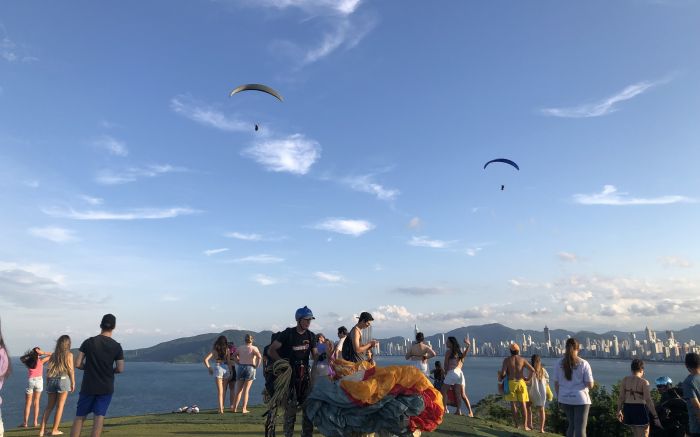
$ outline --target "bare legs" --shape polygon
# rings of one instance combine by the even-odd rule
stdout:
[[[234,405],[234,412],[237,412],[239,403],[242,396],[243,400],[242,414],[248,413],[247,406],[249,394],[249,390],[252,384],[253,380],[238,380],[236,386],[236,391]]]
[[[73,437],[80,437],[83,424],[85,420],[85,416],[76,416],[73,423],[70,436]],[[104,422],[104,416],[94,416],[93,427],[91,437],[100,437],[103,428]]]
[[[474,417],[470,402],[466,394],[465,387],[464,385],[460,385],[458,386],[462,389],[459,391],[461,391],[460,395],[466,406],[468,410],[468,416],[470,417]]]
[[[522,412],[523,416],[523,426],[526,431],[531,430],[528,420],[528,408],[526,402],[517,402],[511,401],[511,409],[514,423],[514,427],[518,428],[519,424],[518,415],[519,417],[518,411],[519,407]]]
[[[39,435],[43,436],[45,432],[45,428],[52,410],[56,405],[56,412],[54,420],[54,424],[52,429],[50,435],[58,435],[62,434],[59,429],[63,411],[68,394],[68,392],[64,392],[62,393],[48,393],[48,403],[43,416]]]
[[[215,383],[217,388],[218,404],[218,410],[219,414],[224,414],[224,403],[226,386],[225,382],[223,378],[215,378]]]
[[[25,398],[24,421],[20,427],[27,427],[28,425],[29,417],[32,406],[34,407],[34,419],[33,426],[38,428],[39,424],[38,420],[39,412],[41,392],[37,391],[33,391],[32,393],[26,394]]]
[[[235,378],[230,378],[227,383],[227,387],[229,392],[230,402],[230,408],[232,412],[234,412],[235,396],[236,381]]]

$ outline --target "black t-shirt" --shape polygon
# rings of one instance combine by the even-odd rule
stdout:
[[[303,334],[299,334],[295,326],[281,332],[277,339],[282,345],[279,350],[279,355],[283,358],[288,358],[291,364],[300,363],[308,367],[309,357],[313,348],[316,348],[316,337],[314,333],[308,330]]]
[[[361,336],[361,332],[359,328],[355,325],[348,334],[343,344],[343,348],[341,353],[344,360],[354,362],[358,362],[367,360],[367,353],[365,352],[361,353],[357,352],[354,348],[353,338]]]
[[[79,350],[85,355],[84,373],[81,386],[80,393],[91,395],[95,395],[110,394],[114,392],[114,365],[115,361],[124,359],[123,351],[121,345],[110,337],[99,335],[94,337],[89,338],[82,343]]]

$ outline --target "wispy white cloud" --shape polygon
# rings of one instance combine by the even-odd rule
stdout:
[[[88,210],[80,211],[70,208],[46,208],[42,210],[45,214],[54,217],[78,220],[110,220],[125,221],[138,220],[161,219],[173,218],[179,216],[196,214],[201,212],[201,211],[186,207],[163,208],[165,209],[148,208],[134,209],[124,212],[116,212],[100,210]]]
[[[657,85],[668,82],[668,79],[654,82],[646,81],[639,82],[628,86],[619,92],[598,102],[571,107],[553,108],[546,108],[542,110],[543,115],[568,118],[581,118],[596,117],[606,115],[616,111],[618,103],[631,99],[642,94]]]
[[[281,263],[286,260],[283,258],[267,254],[260,254],[258,255],[254,255],[238,258],[231,260],[231,262],[238,263],[245,263],[268,264]]]
[[[568,262],[576,262],[578,261],[578,257],[576,254],[568,252],[560,252],[556,255],[561,261]]]
[[[251,123],[243,121],[239,119],[228,116],[219,110],[204,104],[193,101],[190,97],[181,95],[171,99],[170,106],[173,111],[200,124],[218,129],[223,131],[236,132],[250,131]]]
[[[628,193],[618,191],[616,187],[612,185],[605,185],[601,193],[587,194],[574,194],[573,199],[576,203],[586,205],[609,205],[616,206],[639,205],[660,205],[680,203],[691,203],[696,201],[694,199],[680,195],[666,195],[658,197],[646,198],[640,198],[630,197]]]
[[[219,248],[215,249],[212,249],[206,250],[203,252],[206,256],[210,256],[218,254],[225,252],[229,250],[228,248]]]
[[[39,61],[37,57],[30,55],[25,47],[16,43],[6,36],[3,36],[0,40],[0,58],[1,58],[10,63],[21,62],[25,63]],[[4,33],[5,33],[4,29],[0,29]]]
[[[235,232],[228,232],[223,235],[228,238],[232,238],[245,241],[262,241],[264,237],[262,235],[255,233],[242,233],[233,231]]]
[[[313,140],[307,138],[301,134],[294,134],[284,138],[272,139],[260,141],[251,147],[244,150],[241,155],[251,158],[263,166],[269,171],[278,172],[286,172],[300,175],[304,175],[308,173],[311,167],[321,157],[321,147],[319,143]]]
[[[259,274],[254,276],[253,280],[256,282],[260,285],[265,286],[269,286],[277,284],[279,282],[276,278],[261,274]]]
[[[169,294],[163,294],[165,295],[161,295],[160,300],[162,302],[170,302],[168,303],[182,301],[182,297]]]
[[[454,241],[447,241],[431,239],[426,236],[414,236],[406,243],[412,246],[423,247],[435,248],[440,249],[446,248],[450,246],[456,242]]]
[[[96,178],[97,182],[104,185],[116,185],[134,182],[142,178],[151,178],[170,173],[181,172],[189,172],[188,168],[174,166],[169,164],[153,164],[143,167],[132,167],[122,170],[118,170],[106,169],[99,172]]]
[[[399,189],[387,188],[376,182],[374,180],[375,175],[371,174],[367,174],[363,175],[359,175],[347,177],[341,180],[342,183],[353,190],[371,194],[378,198],[376,199],[390,201],[395,200],[400,193]]]
[[[477,255],[478,253],[479,252],[483,250],[483,248],[481,247],[470,247],[466,249],[465,252],[468,256],[473,257]]]
[[[28,231],[30,234],[36,237],[46,239],[58,243],[65,243],[79,240],[76,236],[74,231],[67,229],[54,226],[46,226],[48,227],[36,228],[30,228]]]
[[[409,287],[398,287],[391,290],[395,293],[408,295],[413,296],[422,296],[441,295],[450,294],[454,292],[453,290],[447,287],[440,286],[436,287],[431,287],[411,286]]]
[[[258,6],[271,7],[279,9],[294,8],[298,8],[311,15],[327,14],[347,16],[352,14],[359,6],[362,0],[244,0],[244,4],[252,6]]]
[[[665,256],[660,259],[663,266],[666,267],[674,267],[689,268],[693,266],[692,262],[684,258],[677,256]]]
[[[341,275],[335,272],[323,272],[319,271],[314,273],[314,277],[322,281],[333,283],[337,283],[344,282],[345,278]]]
[[[81,195],[80,198],[87,203],[94,206],[100,205],[104,203],[103,199],[86,195]]]
[[[125,142],[117,139],[109,135],[103,135],[93,141],[93,145],[97,147],[105,150],[112,155],[123,157],[128,156],[129,152]]]
[[[375,226],[370,222],[365,220],[361,220],[338,218],[329,218],[313,226],[315,229],[328,231],[357,237],[375,228]]]

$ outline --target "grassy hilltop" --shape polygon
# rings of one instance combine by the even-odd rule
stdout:
[[[263,419],[261,415],[264,411],[264,407],[254,407],[248,415],[227,413],[222,416],[208,410],[198,414],[161,414],[107,418],[103,434],[112,437],[150,437],[173,436],[223,436],[256,437],[263,435]],[[494,422],[479,418],[466,418],[462,416],[446,415],[444,421],[437,431],[423,434],[424,436],[439,437],[460,437],[467,436],[490,437],[530,436],[553,436],[553,434],[543,434],[531,432],[525,432]],[[10,429],[4,434],[9,437],[32,436],[38,435],[38,429]],[[93,422],[87,421],[83,430],[83,436],[88,435]],[[66,423],[61,429],[66,437],[70,434],[70,424]],[[278,424],[278,435],[282,435],[281,420]],[[297,423],[300,431],[301,418],[299,416]]]

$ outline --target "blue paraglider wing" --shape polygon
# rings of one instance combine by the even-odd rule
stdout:
[[[513,161],[508,159],[502,158],[497,158],[499,159],[494,159],[490,161],[488,161],[484,166],[484,170],[490,164],[496,162],[500,162],[508,164],[519,170],[519,166]]]

